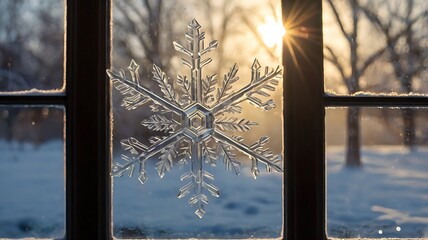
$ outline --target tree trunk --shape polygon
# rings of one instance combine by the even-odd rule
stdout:
[[[414,109],[410,108],[402,108],[401,111],[403,123],[403,143],[410,151],[414,150],[416,142],[415,125],[415,113]],[[412,92],[413,84],[413,76],[408,74],[406,79],[404,76],[402,77],[401,86],[407,94],[411,93]],[[413,64],[410,58],[408,63]]]
[[[360,153],[360,136],[359,121],[360,109],[357,107],[349,107],[347,115],[347,139],[346,162],[346,166],[357,167],[361,166]]]
[[[360,109],[357,107],[351,107],[348,109],[347,120],[347,141],[346,162],[346,166],[355,167],[361,166],[360,153],[360,140],[359,121]],[[350,44],[350,54],[351,76],[349,80],[348,90],[350,94],[354,94],[360,90],[359,80],[362,73],[359,70],[357,65],[358,61],[358,41],[357,43],[358,35],[359,13],[358,5],[360,5],[358,0],[351,0],[352,13],[353,21],[353,30],[351,35]]]
[[[409,108],[405,108],[403,109],[402,109],[403,129],[403,144],[411,150],[414,150],[416,144],[415,123],[415,114],[414,109]]]

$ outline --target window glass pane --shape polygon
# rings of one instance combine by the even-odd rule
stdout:
[[[373,94],[390,95],[403,94],[408,95],[421,94],[425,96],[428,92],[428,14],[427,16],[428,6],[425,0],[411,0],[405,1],[395,0],[364,1],[360,0],[323,0],[323,30],[325,73],[325,89],[329,94],[338,95],[362,95]]]
[[[113,39],[112,60],[114,69],[107,70],[112,82],[112,110],[113,124],[112,175],[125,177],[113,179],[112,209],[113,235],[118,238],[280,238],[283,234],[283,161],[281,37],[285,30],[281,26],[280,1],[146,1],[118,1],[113,1]]]
[[[329,237],[342,238],[423,238],[428,236],[428,109],[424,108],[327,108],[326,121],[327,198],[327,229]]]
[[[64,1],[58,0],[4,0],[0,2],[0,94],[34,94],[61,93],[64,89],[64,22]]]
[[[0,238],[59,238],[65,236],[65,197],[64,152],[64,108],[57,106],[32,106],[20,107],[0,106],[0,219]]]

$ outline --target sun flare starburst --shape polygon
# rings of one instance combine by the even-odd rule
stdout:
[[[272,47],[281,45],[282,41],[282,37],[286,34],[286,30],[280,21],[275,20],[272,16],[267,16],[264,22],[257,27],[258,31],[261,35],[264,42],[267,46],[271,48]]]

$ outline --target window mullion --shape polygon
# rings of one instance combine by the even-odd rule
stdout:
[[[284,45],[285,85],[285,110],[286,174],[286,217],[287,225],[286,231],[287,239],[325,239],[325,229],[324,222],[325,217],[324,158],[324,117],[323,94],[323,55],[322,32],[322,15],[321,0],[283,0],[283,7],[284,22],[287,29]]]
[[[109,24],[108,19],[109,9],[109,1],[98,0],[94,1],[76,0],[67,2],[67,137],[67,239],[108,239],[109,224],[108,183],[109,164],[107,151],[108,135],[108,84],[106,83],[105,70],[107,68],[108,56]]]

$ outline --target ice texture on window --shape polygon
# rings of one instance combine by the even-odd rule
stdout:
[[[173,42],[174,49],[182,54],[181,63],[189,69],[188,75],[178,75],[175,83],[180,90],[175,89],[172,81],[163,70],[154,63],[152,70],[152,78],[158,85],[163,95],[162,97],[142,84],[138,71],[139,66],[133,59],[126,71],[122,69],[118,70],[112,69],[106,70],[115,89],[123,95],[123,100],[121,106],[129,110],[134,110],[146,104],[150,104],[152,115],[147,119],[141,120],[141,125],[153,131],[164,132],[158,136],[152,136],[149,140],[151,144],[144,144],[136,136],[121,140],[121,145],[125,153],[122,157],[122,161],[114,163],[112,170],[112,175],[119,176],[126,174],[131,177],[138,165],[138,179],[143,185],[147,180],[146,162],[157,156],[156,170],[161,178],[171,169],[175,159],[180,167],[188,167],[189,171],[183,174],[180,178],[184,185],[178,190],[178,198],[189,197],[188,203],[195,207],[195,214],[201,219],[205,213],[205,206],[208,202],[208,194],[216,197],[220,197],[220,188],[214,185],[214,175],[205,169],[205,165],[215,166],[218,162],[222,162],[227,170],[240,174],[240,154],[246,155],[252,162],[251,172],[255,179],[260,172],[259,166],[265,166],[266,171],[282,171],[282,155],[273,153],[266,145],[269,140],[269,136],[260,136],[259,140],[251,144],[244,143],[244,139],[238,133],[250,131],[257,123],[248,119],[232,116],[242,112],[241,102],[248,102],[263,111],[267,111],[277,107],[270,97],[280,83],[282,75],[282,70],[279,66],[272,68],[267,67],[263,69],[256,58],[251,68],[251,81],[243,87],[236,87],[239,77],[237,64],[233,64],[223,78],[219,78],[216,74],[202,75],[204,67],[213,60],[205,55],[209,52],[215,50],[219,44],[216,40],[212,41],[205,46],[205,33],[200,31],[201,26],[194,18],[189,24],[185,37],[188,44],[182,44],[176,41]],[[225,133],[233,131],[234,135],[229,135]]]

